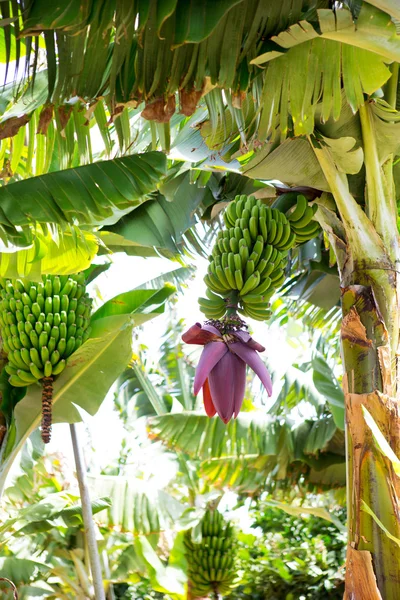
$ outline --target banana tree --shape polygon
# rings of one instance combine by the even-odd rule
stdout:
[[[63,133],[63,123],[72,122],[68,101],[76,97],[84,99],[88,110],[105,97],[115,123],[129,105],[145,102],[143,117],[155,122],[153,139],[163,135],[168,148],[168,122],[175,111],[177,94],[183,115],[191,114],[202,95],[206,99],[209,123],[201,126],[204,134],[203,144],[217,144],[219,156],[240,164],[248,177],[310,187],[316,190],[317,217],[335,255],[340,279],[343,316],[341,333],[347,418],[349,533],[346,598],[396,598],[400,584],[400,560],[398,502],[399,479],[392,462],[375,442],[376,436],[363,417],[366,410],[378,424],[395,456],[399,456],[400,440],[397,411],[397,355],[399,320],[397,281],[399,250],[395,185],[398,181],[398,74],[400,58],[400,38],[395,29],[400,16],[399,3],[389,0],[348,0],[342,3],[295,0],[289,5],[258,0],[229,0],[218,3],[191,2],[189,9],[183,1],[160,3],[150,0],[136,7],[129,3],[69,2],[55,1],[52,12],[39,0],[28,4],[11,1],[1,3],[3,58],[9,71],[12,58],[19,64],[25,55],[27,86],[40,76],[38,56],[42,44],[46,45],[47,87],[33,106],[5,120],[0,131],[2,139],[13,138],[37,110],[41,132],[56,113],[60,154],[72,154],[65,145],[75,140],[75,130]],[[77,127],[78,156],[89,154],[81,113],[72,116]],[[248,124],[244,108],[248,97],[255,97],[256,111]],[[18,167],[24,141],[21,133],[12,150],[17,152],[13,165]],[[98,112],[104,139],[108,136],[101,107]],[[128,129],[121,119],[120,136],[128,138]],[[232,119],[227,127],[225,100]],[[219,146],[221,136],[228,149],[226,153]],[[54,136],[54,125],[43,135]],[[39,162],[44,163],[42,147]]]
[[[120,295],[103,304],[93,315],[91,320],[92,330],[89,338],[73,356],[60,378],[55,382],[53,400],[53,412],[54,422],[76,423],[81,420],[77,405],[91,414],[96,413],[106,394],[118,375],[130,361],[132,352],[132,329],[163,312],[165,302],[174,290],[173,286],[166,286],[159,290],[135,290]],[[40,423],[42,414],[40,392],[38,385],[27,388],[13,388],[9,382],[7,376],[3,370],[1,379],[2,399],[0,409],[6,420],[6,431],[0,447],[0,491],[3,490],[9,470],[25,443]]]

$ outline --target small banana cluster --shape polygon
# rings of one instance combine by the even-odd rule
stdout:
[[[199,298],[200,309],[208,318],[217,319],[224,315],[234,292],[240,313],[258,320],[264,320],[270,317],[269,301],[276,288],[283,283],[288,251],[294,245],[296,237],[285,215],[280,211],[263,205],[261,201],[253,197],[238,196],[227,207],[224,216],[227,229],[219,232],[211,256],[207,275],[204,280],[207,286],[206,298]]]
[[[54,377],[60,374],[66,366],[66,359],[82,345],[89,335],[89,327],[92,301],[86,292],[85,277],[83,273],[77,275],[67,276],[44,276],[42,282],[37,283],[28,281],[0,279],[0,331],[3,347],[8,359],[5,369],[9,376],[9,381],[13,386],[20,387],[43,381],[43,413],[47,434],[44,430],[42,421],[42,436],[50,438],[51,411],[52,383]]]
[[[191,593],[193,597],[203,597],[212,592],[222,594],[226,594],[231,591],[235,584],[236,577],[235,562],[234,537],[232,525],[225,522],[221,514],[216,510],[207,510],[201,522],[202,539],[198,544],[192,541],[191,531],[186,532],[184,543],[186,550],[186,556],[188,563],[188,574],[191,585]]]
[[[292,211],[289,213],[288,218],[292,230],[296,237],[296,244],[301,244],[314,238],[320,230],[320,225],[315,221],[313,219],[317,209],[317,205],[309,206],[306,198],[302,195],[298,195],[296,204]]]

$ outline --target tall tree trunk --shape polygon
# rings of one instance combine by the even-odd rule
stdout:
[[[379,136],[375,132],[373,108],[368,101],[359,112],[363,141],[363,152],[366,177],[366,198],[364,211],[350,194],[347,178],[341,167],[336,165],[334,156],[326,145],[310,140],[335,200],[340,219],[329,208],[322,206],[317,215],[335,251],[341,280],[343,317],[341,331],[342,356],[344,369],[343,383],[346,406],[347,498],[348,520],[348,539],[345,600],[400,600],[400,437],[398,348],[400,315],[399,300],[400,246],[397,228],[397,210],[394,191],[392,158],[388,157],[382,165],[377,145]]]
[[[393,396],[395,384],[392,379],[391,360],[387,331],[371,288],[363,285],[352,285],[343,290],[343,317],[341,333],[346,409],[348,544],[346,567],[346,600],[400,600],[400,546],[387,535],[383,528],[400,540],[399,498],[400,480],[394,471],[393,464],[379,447],[365,418],[369,413],[397,456],[400,456],[400,419],[398,402]]]

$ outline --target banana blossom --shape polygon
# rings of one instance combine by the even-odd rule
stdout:
[[[203,387],[203,399],[206,412],[210,418],[217,413],[224,423],[228,423],[233,416],[236,418],[240,411],[244,397],[246,381],[246,364],[257,374],[270,397],[272,393],[272,382],[266,366],[260,358],[257,352],[262,352],[266,349],[253,339],[248,332],[235,326],[230,327],[222,321],[213,321],[212,324],[202,325],[198,322],[182,335],[182,339],[185,343],[205,345],[196,371],[194,383],[194,395],[198,394]],[[244,325],[242,320],[240,325]]]

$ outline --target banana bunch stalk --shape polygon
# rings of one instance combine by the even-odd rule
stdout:
[[[228,594],[235,585],[236,578],[235,559],[234,537],[232,525],[225,522],[221,514],[216,510],[207,510],[201,522],[202,540],[198,543],[193,542],[190,530],[186,533],[184,542],[186,550],[186,556],[188,563],[188,572],[192,598],[201,598],[211,593],[218,594]]]
[[[269,300],[278,287],[284,282],[289,250],[296,244],[300,244],[314,237],[319,230],[319,225],[313,219],[317,207],[310,207],[305,197],[299,194],[295,208],[291,208],[288,216],[280,210],[266,206],[254,197],[238,196],[228,206],[224,214],[224,220],[227,228],[219,232],[209,260],[208,272],[204,279],[207,287],[206,298],[199,298],[200,309],[208,319],[220,320],[225,314],[232,315],[238,310],[240,314],[259,320],[266,320],[270,317]]]
[[[49,443],[51,434],[53,381],[65,368],[67,359],[88,339],[92,301],[86,292],[85,277],[82,273],[77,275],[65,276],[44,276],[42,282],[37,283],[19,279],[15,280],[0,279],[0,331],[3,348],[9,362],[4,366],[12,386],[23,387],[40,382],[42,386],[42,438],[45,443]]]

